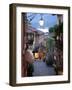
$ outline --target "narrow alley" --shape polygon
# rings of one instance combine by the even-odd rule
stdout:
[[[34,61],[33,66],[34,64],[34,69],[33,76],[45,76],[48,75],[46,76],[51,75],[55,75],[56,73],[53,66],[47,66],[45,62],[41,60],[36,61],[38,60]]]

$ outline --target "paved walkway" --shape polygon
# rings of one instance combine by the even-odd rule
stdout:
[[[34,69],[33,76],[42,76],[55,75],[56,74],[53,67],[49,66],[47,66],[45,62],[41,61],[34,61],[33,66],[34,64]]]

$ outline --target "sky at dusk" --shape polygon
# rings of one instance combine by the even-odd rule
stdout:
[[[45,13],[47,14],[44,14],[40,15],[42,14],[36,13],[27,13],[27,18],[30,22],[32,27],[33,27],[37,29],[39,28],[40,29],[41,28],[39,24],[39,21],[41,18],[42,15],[42,18],[44,21],[44,26],[43,27],[45,30],[50,28],[51,27],[52,27],[57,24],[57,15],[53,15],[49,14]]]

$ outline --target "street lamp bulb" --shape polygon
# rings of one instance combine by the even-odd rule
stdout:
[[[45,25],[44,24],[44,20],[42,19],[40,19],[39,24],[41,26]]]

